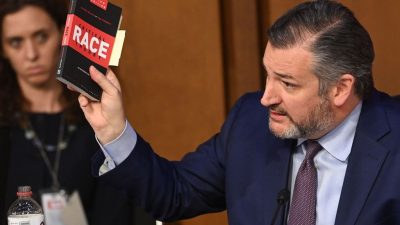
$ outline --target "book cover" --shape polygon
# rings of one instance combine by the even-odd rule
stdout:
[[[66,84],[70,85],[91,99],[96,101],[100,101],[102,90],[90,77],[89,72],[89,68],[92,64],[100,71],[105,74],[108,68],[114,44],[116,34],[119,27],[122,9],[114,4],[105,0],[70,0],[70,5],[63,36],[62,42],[61,53],[57,71],[57,79]]]

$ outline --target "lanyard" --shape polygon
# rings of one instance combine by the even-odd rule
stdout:
[[[65,120],[63,115],[61,115],[61,119],[59,127],[57,142],[55,149],[56,153],[55,159],[53,165],[51,165],[50,160],[47,154],[45,152],[49,150],[39,138],[33,127],[30,119],[29,118],[25,132],[25,136],[28,140],[32,140],[33,144],[38,150],[50,174],[52,178],[52,189],[56,191],[60,189],[60,185],[58,175],[60,164],[61,153],[67,146],[68,140],[64,138],[64,134]]]

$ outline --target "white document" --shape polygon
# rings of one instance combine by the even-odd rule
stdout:
[[[74,192],[73,192],[68,201],[67,204],[61,212],[61,221],[62,219],[64,225],[88,225],[88,224],[84,211],[80,197],[77,191],[76,191]]]

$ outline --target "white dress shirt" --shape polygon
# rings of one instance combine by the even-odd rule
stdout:
[[[333,130],[324,136],[317,140],[323,148],[314,158],[314,163],[316,167],[318,175],[317,200],[316,209],[316,225],[334,225],[339,201],[348,161],[348,157],[350,153],[361,110],[362,103],[359,103],[357,106],[346,119]],[[291,181],[291,193],[293,193],[294,186],[297,173],[306,153],[303,143],[307,139],[298,139],[297,148],[293,155],[293,163]]]

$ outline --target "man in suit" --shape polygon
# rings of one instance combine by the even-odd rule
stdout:
[[[90,72],[92,79],[100,85],[104,91],[100,102],[93,102],[83,96],[79,96],[79,102],[103,149],[94,158],[94,171],[103,179],[129,191],[133,199],[161,220],[168,221],[191,217],[205,213],[227,210],[230,225],[291,224],[335,224],[339,225],[356,224],[400,224],[400,192],[397,188],[400,184],[400,105],[398,101],[374,89],[372,77],[373,47],[369,34],[356,19],[351,11],[338,2],[320,0],[301,4],[290,10],[273,24],[268,33],[269,38],[263,61],[267,73],[265,91],[244,95],[232,109],[220,132],[198,147],[196,151],[188,154],[180,161],[172,162],[156,155],[148,144],[137,134],[126,120],[122,105],[119,82],[110,70],[105,77],[91,66]]]

